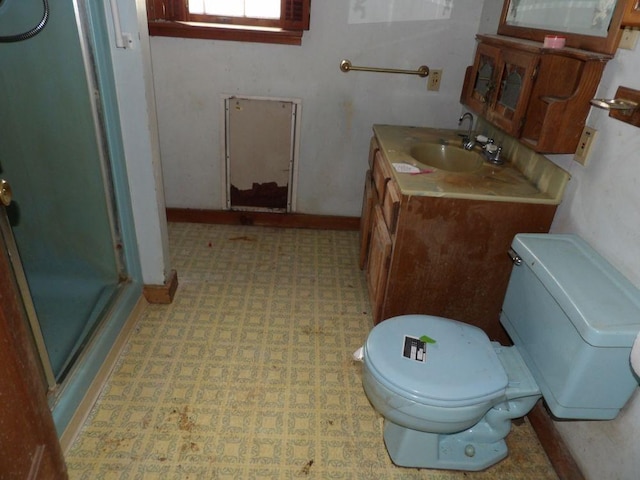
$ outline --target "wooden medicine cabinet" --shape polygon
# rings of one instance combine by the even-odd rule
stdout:
[[[468,108],[539,153],[574,153],[590,110],[590,100],[595,96],[606,62],[612,58],[621,38],[622,26],[640,26],[640,0],[607,0],[576,2],[561,0],[505,0],[498,29],[498,35],[477,35],[479,43],[473,65],[467,68],[461,101]],[[558,36],[567,39],[563,48],[546,48],[544,41],[546,36]]]
[[[629,0],[628,4],[623,16],[622,25],[632,27],[640,27],[640,0]]]
[[[545,48],[538,42],[496,35],[477,35],[479,42],[473,66],[467,68],[461,100],[470,110],[485,118],[491,123],[539,153],[574,153],[590,109],[590,101],[595,95],[605,65],[611,55],[569,48],[553,49]]]

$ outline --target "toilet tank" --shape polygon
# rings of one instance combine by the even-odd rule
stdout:
[[[574,235],[530,234],[517,234],[512,243],[512,249],[523,262],[513,268],[503,306],[500,320],[527,364],[553,414],[560,418],[583,419],[613,419],[639,385],[630,365],[629,357],[632,345],[640,328],[640,291],[579,237]]]

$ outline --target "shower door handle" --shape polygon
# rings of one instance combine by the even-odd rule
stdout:
[[[125,49],[128,48],[132,48],[133,41],[131,33],[126,33],[122,31],[121,25],[119,8],[116,0],[110,0],[112,16],[114,27],[114,31],[116,47]]]
[[[5,179],[0,179],[0,203],[5,206],[9,206],[12,200],[12,190],[10,185]]]

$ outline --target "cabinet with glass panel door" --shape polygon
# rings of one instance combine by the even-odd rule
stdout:
[[[470,90],[468,96],[469,106],[477,111],[478,106],[487,119],[510,135],[519,136],[521,131],[530,93],[538,62],[538,57],[533,54],[512,49],[501,49],[485,44],[480,43],[473,68],[472,78],[476,81],[469,84]]]
[[[460,101],[474,112],[536,151],[542,153],[574,153],[590,108],[590,100],[594,97],[605,65],[612,55],[569,48],[555,49],[546,48],[538,42],[495,35],[478,35],[479,42],[474,62],[467,70]]]

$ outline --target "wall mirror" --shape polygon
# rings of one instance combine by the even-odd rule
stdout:
[[[621,35],[621,21],[630,0],[547,0],[543,2],[539,0],[505,0],[498,30],[498,34],[543,42],[545,35],[560,35],[567,38],[566,46],[603,53],[614,53]]]

